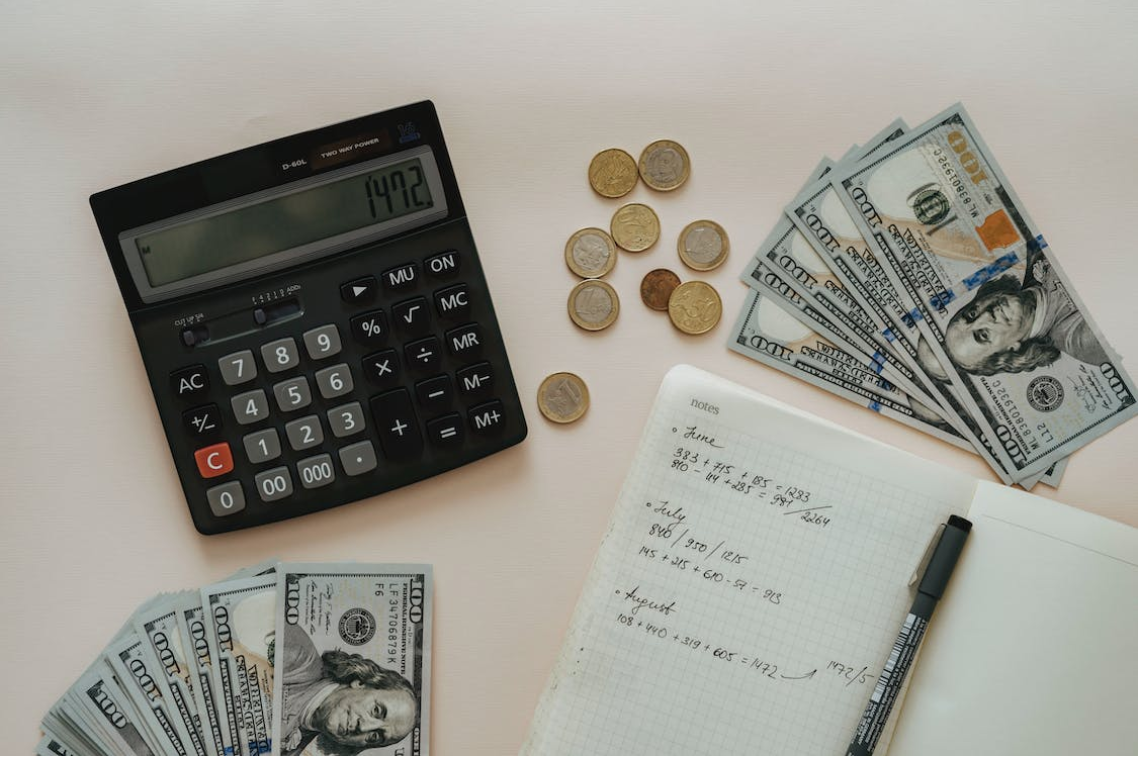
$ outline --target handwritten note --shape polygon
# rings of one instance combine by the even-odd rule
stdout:
[[[793,410],[696,369],[680,365],[666,377],[575,614],[557,666],[536,713],[526,751],[540,753],[838,753],[845,748],[908,605],[907,582],[937,525],[952,512],[965,512],[974,488],[971,480]]]

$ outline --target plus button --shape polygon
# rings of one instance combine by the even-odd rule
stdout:
[[[398,434],[402,437],[404,430],[409,426],[398,419],[391,430]]]

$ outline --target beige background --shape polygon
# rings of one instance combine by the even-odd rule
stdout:
[[[735,278],[782,208],[823,153],[836,157],[899,115],[916,124],[961,98],[1131,374],[1136,372],[1136,12],[1133,3],[973,3],[594,3],[587,5],[380,3],[302,7],[227,2],[170,4],[6,3],[0,33],[0,198],[3,523],[0,536],[4,693],[0,695],[0,752],[29,751],[38,737],[37,722],[138,603],[154,592],[203,583],[265,557],[431,562],[437,579],[432,748],[438,753],[517,751],[662,376],[676,362],[701,366],[851,428],[986,480],[994,477],[980,460],[727,351],[724,344],[746,289]],[[530,422],[529,440],[504,454],[369,502],[237,534],[202,538],[190,523],[123,306],[87,205],[89,193],[234,149],[423,98],[433,99],[439,111]],[[649,202],[662,217],[663,239],[647,254],[623,254],[609,280],[624,298],[621,318],[608,332],[587,335],[565,318],[565,297],[576,280],[561,261],[565,238],[582,226],[605,226],[618,203],[592,195],[584,176],[596,151],[617,145],[635,154],[657,137],[679,140],[693,156],[692,178],[679,192],[660,196],[640,185],[628,199]],[[636,285],[647,270],[665,265],[683,274],[674,245],[683,225],[704,216],[726,227],[734,247],[728,264],[704,278],[719,287],[727,313],[717,330],[702,338],[686,338],[639,302]],[[1136,424],[1134,420],[1074,455],[1060,490],[1039,493],[1133,525],[1136,521]],[[573,370],[589,382],[594,406],[576,426],[557,428],[540,418],[532,399],[543,376]]]

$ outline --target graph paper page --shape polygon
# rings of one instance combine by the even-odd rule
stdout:
[[[666,376],[573,618],[559,660],[536,712],[524,753],[623,754],[843,753],[910,604],[909,580],[937,526],[951,513],[967,511],[975,481],[790,408],[694,368],[679,365]]]

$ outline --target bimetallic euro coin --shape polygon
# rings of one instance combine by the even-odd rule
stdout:
[[[589,408],[590,400],[588,388],[579,376],[568,372],[560,372],[549,375],[538,388],[537,398],[539,409],[543,416],[553,422],[563,424],[575,421],[582,417]]]
[[[638,167],[631,155],[621,149],[611,148],[596,154],[589,165],[588,176],[591,187],[601,196],[609,198],[618,198],[632,190],[638,180]]]
[[[610,326],[619,315],[619,298],[614,288],[602,280],[590,279],[577,284],[569,295],[567,306],[569,316],[574,323],[581,328],[590,331],[600,331]]]
[[[658,311],[667,311],[669,303],[670,296],[675,288],[680,285],[680,278],[673,272],[666,269],[655,269],[646,274],[642,280],[640,288],[641,299],[648,308]]]
[[[629,203],[619,208],[612,217],[610,230],[613,240],[623,249],[630,252],[641,252],[653,246],[660,237],[660,224],[656,213],[646,205],[638,203]]]
[[[719,322],[722,314],[722,302],[716,290],[707,283],[700,281],[690,281],[682,284],[675,289],[670,296],[668,310],[670,319],[676,328],[687,334],[696,335],[708,332]]]
[[[698,220],[687,225],[679,236],[677,245],[679,257],[686,266],[698,271],[706,271],[716,269],[727,259],[730,247],[727,234],[719,224],[709,220]]]
[[[597,228],[585,228],[574,233],[567,242],[565,248],[565,262],[573,273],[583,278],[597,278],[608,274],[613,268],[617,259],[617,251],[614,241],[604,230]]]
[[[688,179],[690,172],[690,160],[686,151],[679,143],[669,140],[660,140],[650,144],[642,151],[638,165],[640,176],[650,188],[660,191],[670,191],[679,187]]]

